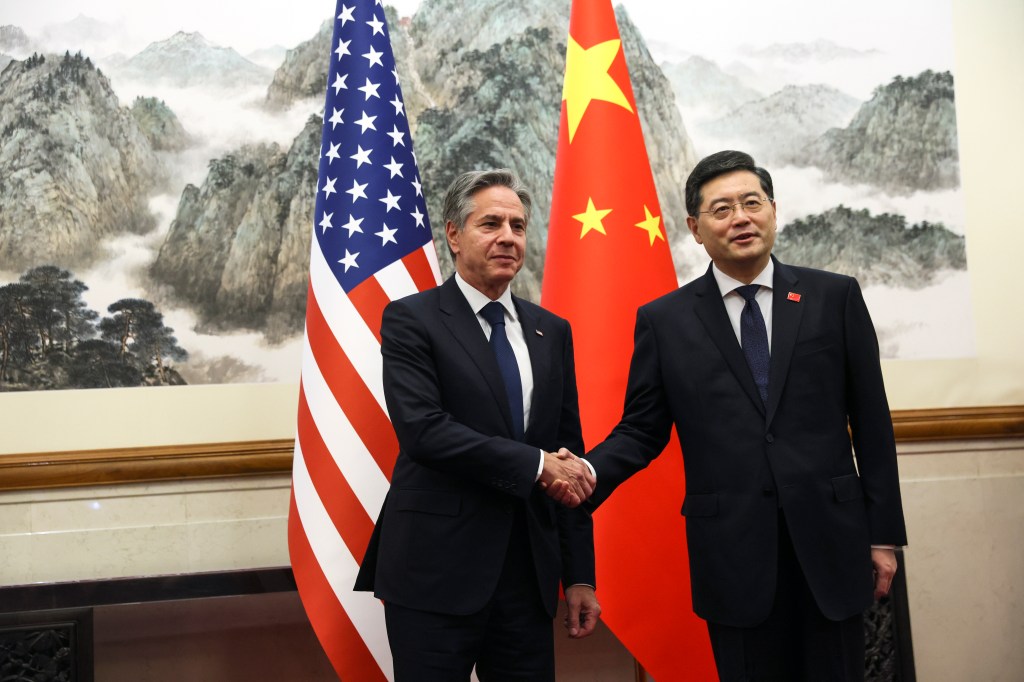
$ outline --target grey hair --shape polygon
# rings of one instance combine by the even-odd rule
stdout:
[[[459,175],[448,188],[443,202],[443,218],[446,224],[451,221],[460,231],[464,228],[469,216],[475,208],[472,196],[479,191],[494,186],[503,186],[513,191],[522,203],[525,222],[529,224],[532,205],[532,198],[527,188],[517,174],[509,169],[492,169],[494,170],[470,171]]]

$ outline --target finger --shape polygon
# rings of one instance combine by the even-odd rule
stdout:
[[[565,621],[565,625],[568,631],[570,637],[577,637],[580,630],[580,604],[576,603],[568,603],[568,611]]]
[[[571,488],[574,494],[578,497],[580,501],[586,500],[589,496],[590,493],[583,487],[579,481],[573,480]]]
[[[583,501],[567,487],[562,494],[555,500],[558,502],[568,507],[573,508],[579,505]]]
[[[578,632],[574,637],[580,639],[588,636],[594,632],[598,619],[591,614],[587,613],[582,613],[580,617],[579,628]]]
[[[594,486],[585,477],[580,483],[582,489],[585,494],[584,500],[588,498],[593,494],[594,490]]]
[[[583,500],[578,496],[573,493],[567,493],[562,499],[558,500],[563,505],[568,508],[575,508],[582,504]]]
[[[547,490],[547,494],[558,503],[565,504],[572,504],[576,499],[575,504],[579,504],[578,498],[573,494],[571,489],[565,481],[558,480],[552,483]]]
[[[887,595],[891,587],[891,576],[879,573],[880,574],[876,574],[875,589],[875,598],[878,599]]]

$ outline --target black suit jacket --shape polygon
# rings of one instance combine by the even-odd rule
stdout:
[[[495,356],[469,304],[452,277],[439,287],[393,302],[385,309],[381,330],[385,398],[400,448],[389,491],[357,579],[356,590],[373,590],[378,598],[404,607],[449,614],[469,614],[483,608],[495,590],[509,543],[516,506],[525,512],[531,551],[544,606],[553,617],[557,606],[559,578],[566,585],[580,583],[595,584],[592,525],[589,513],[581,508],[569,510],[553,502],[535,483],[541,448],[552,452],[563,446],[578,454],[583,452],[570,324],[537,306],[514,297],[532,365],[534,388],[525,443],[514,440],[507,399]]]
[[[873,602],[871,544],[906,544],[892,423],[884,390],[875,332],[856,280],[849,277],[775,262],[771,359],[768,402],[763,405],[710,268],[702,278],[639,308],[623,419],[607,439],[587,455],[598,473],[597,505],[620,483],[661,453],[675,424],[683,451],[686,485],[684,506],[694,609],[698,615],[713,622],[742,627],[756,625],[768,615],[774,598],[779,506],[783,510],[795,550],[817,603],[827,617],[837,620],[859,613]]]

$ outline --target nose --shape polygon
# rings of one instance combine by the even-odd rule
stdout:
[[[734,223],[737,220],[744,222],[747,220],[750,220],[750,216],[743,209],[743,204],[734,204],[732,208],[732,219]]]
[[[749,216],[743,208],[742,203],[738,203],[733,206],[733,212],[731,217],[734,224],[738,223],[741,224],[749,222]]]
[[[514,242],[514,232],[511,223],[508,221],[502,221],[501,228],[498,233],[498,241],[506,244]]]

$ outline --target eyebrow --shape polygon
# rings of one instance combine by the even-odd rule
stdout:
[[[484,214],[477,219],[477,223],[480,223],[488,221],[502,221],[505,217],[502,215],[490,213],[491,214]],[[521,224],[525,225],[527,222],[524,216],[513,216],[509,218],[509,222],[513,224]]]
[[[742,201],[749,197],[754,196],[761,197],[761,191],[749,191],[742,194],[737,197],[738,201]],[[728,202],[731,200],[724,197],[721,197],[710,200],[708,205],[711,206],[721,202]]]

